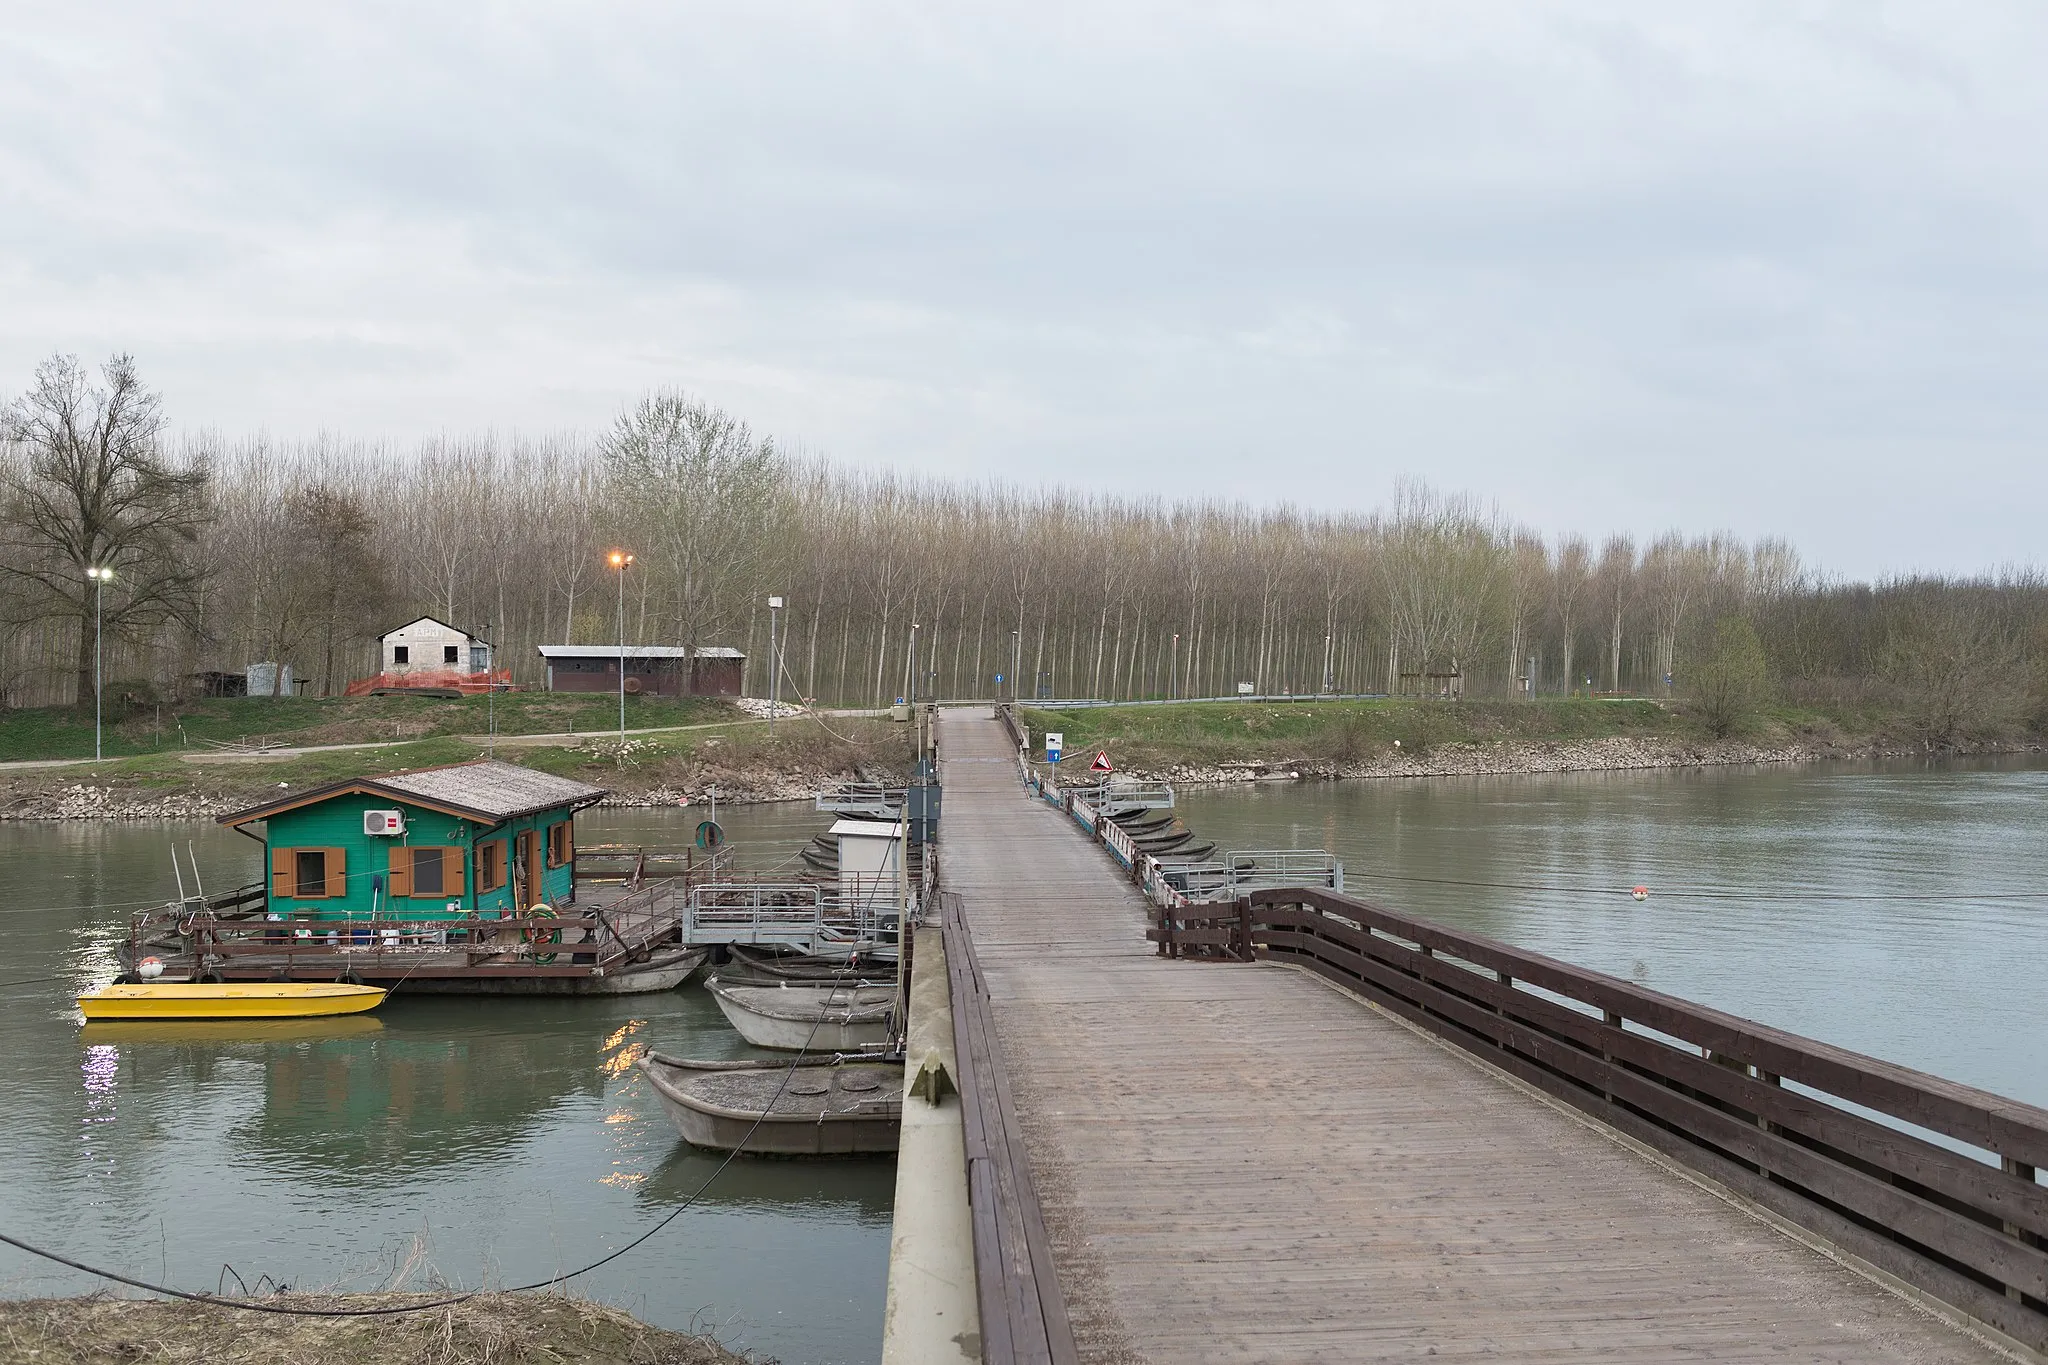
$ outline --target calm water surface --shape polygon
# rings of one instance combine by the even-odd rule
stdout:
[[[413,1254],[453,1283],[524,1282],[591,1261],[645,1229],[699,1187],[716,1163],[680,1145],[630,1061],[640,1045],[717,1056],[744,1051],[701,989],[610,1001],[392,999],[376,1016],[252,1035],[245,1029],[80,1030],[72,994],[112,973],[111,949],[130,908],[170,894],[169,842],[192,839],[216,889],[256,875],[257,845],[216,827],[3,825],[0,843],[9,886],[3,981],[57,974],[64,980],[0,987],[0,1082],[11,1177],[0,1183],[0,1227],[139,1274],[212,1289],[227,1263],[245,1279],[376,1287]],[[1353,891],[1741,1014],[2026,1099],[2048,1104],[2048,767],[2034,762],[1389,781],[1190,791],[1182,813],[1226,847],[1331,847],[1345,858]],[[786,1362],[877,1359],[894,1178],[890,1163],[738,1163],[679,1221],[581,1286],[666,1326],[704,1323]],[[721,813],[755,868],[787,862],[819,823],[807,804]],[[586,838],[677,845],[703,811],[587,815]],[[0,1248],[0,1291],[18,1295],[83,1291],[90,1282]]]
[[[2048,765],[2032,759],[1930,765],[1816,766],[1276,785],[1185,792],[1181,809],[1191,825],[1226,848],[1325,847],[1344,858],[1350,892],[1816,1038],[2048,1106]],[[1652,894],[1639,904],[1626,891],[1640,883]]]
[[[91,1261],[194,1289],[214,1289],[228,1264],[245,1280],[379,1288],[409,1259],[457,1284],[524,1283],[584,1264],[623,1244],[690,1197],[718,1162],[681,1144],[631,1060],[644,1045],[706,1057],[748,1054],[701,988],[610,1001],[393,998],[371,1017],[267,1025],[79,1026],[73,993],[112,975],[112,948],[133,905],[160,901],[173,889],[169,844],[190,839],[215,890],[255,878],[258,845],[212,825],[1,825],[0,835],[11,903],[1,906],[0,1083],[9,1161],[0,1189],[0,1227]],[[643,1246],[576,1284],[666,1327],[702,1326],[789,1363],[878,1360],[895,1167],[892,1162],[765,1162],[736,1160],[693,1208]],[[788,858],[820,824],[807,805],[721,811],[721,820],[755,866]],[[581,817],[586,837],[676,846],[703,812],[597,812]],[[93,1282],[0,1246],[0,1294],[79,1293]]]

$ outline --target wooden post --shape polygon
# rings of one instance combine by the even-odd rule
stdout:
[[[1252,914],[1251,899],[1249,895],[1241,895],[1237,901],[1238,915],[1237,944],[1239,961],[1248,962],[1253,961],[1253,952],[1251,932]]]
[[[2001,1167],[2005,1174],[2033,1183],[2036,1179],[2036,1168],[2032,1165],[2001,1156]],[[2005,1232],[2027,1244],[2038,1245],[2038,1239],[2026,1233],[2024,1229],[2010,1222],[2004,1222],[2002,1226]],[[2010,1300],[2019,1301],[2023,1299],[2023,1291],[2017,1286],[2005,1285],[2005,1294]]]
[[[1603,1021],[1608,1027],[1619,1029],[1623,1027],[1623,1017],[1618,1011],[1610,1010],[1603,1010]],[[1611,1066],[1614,1062],[1613,1055],[1603,1049],[1602,1054],[1603,1060]],[[1615,1098],[1612,1092],[1603,1091],[1603,1095],[1610,1103],[1614,1102]]]

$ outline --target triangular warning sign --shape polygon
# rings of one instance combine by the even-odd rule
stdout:
[[[1098,751],[1091,765],[1090,771],[1108,773],[1114,770],[1106,751]]]

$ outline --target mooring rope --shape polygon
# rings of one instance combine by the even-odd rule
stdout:
[[[491,1290],[474,1290],[423,1303],[352,1309],[300,1307],[241,1300],[177,1289],[82,1262],[0,1231],[0,1241],[27,1253],[94,1276],[172,1298],[214,1306],[286,1316],[329,1318],[376,1317],[426,1311],[459,1304]],[[497,1291],[508,1295],[548,1288],[592,1272],[640,1246],[693,1207],[737,1158],[784,1093],[824,1022],[823,1010],[785,1070],[776,1090],[741,1140],[683,1203],[632,1241],[601,1258],[568,1273]],[[834,991],[857,963],[852,958],[831,981]]]

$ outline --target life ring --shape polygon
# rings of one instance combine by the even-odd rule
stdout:
[[[529,945],[539,945],[543,943],[558,944],[563,940],[561,928],[545,929],[530,924],[522,932],[522,936]],[[557,911],[547,904],[535,904],[526,912],[531,919],[559,919]],[[551,953],[543,954],[535,953],[532,958],[536,963],[545,964],[552,963],[557,955]]]

